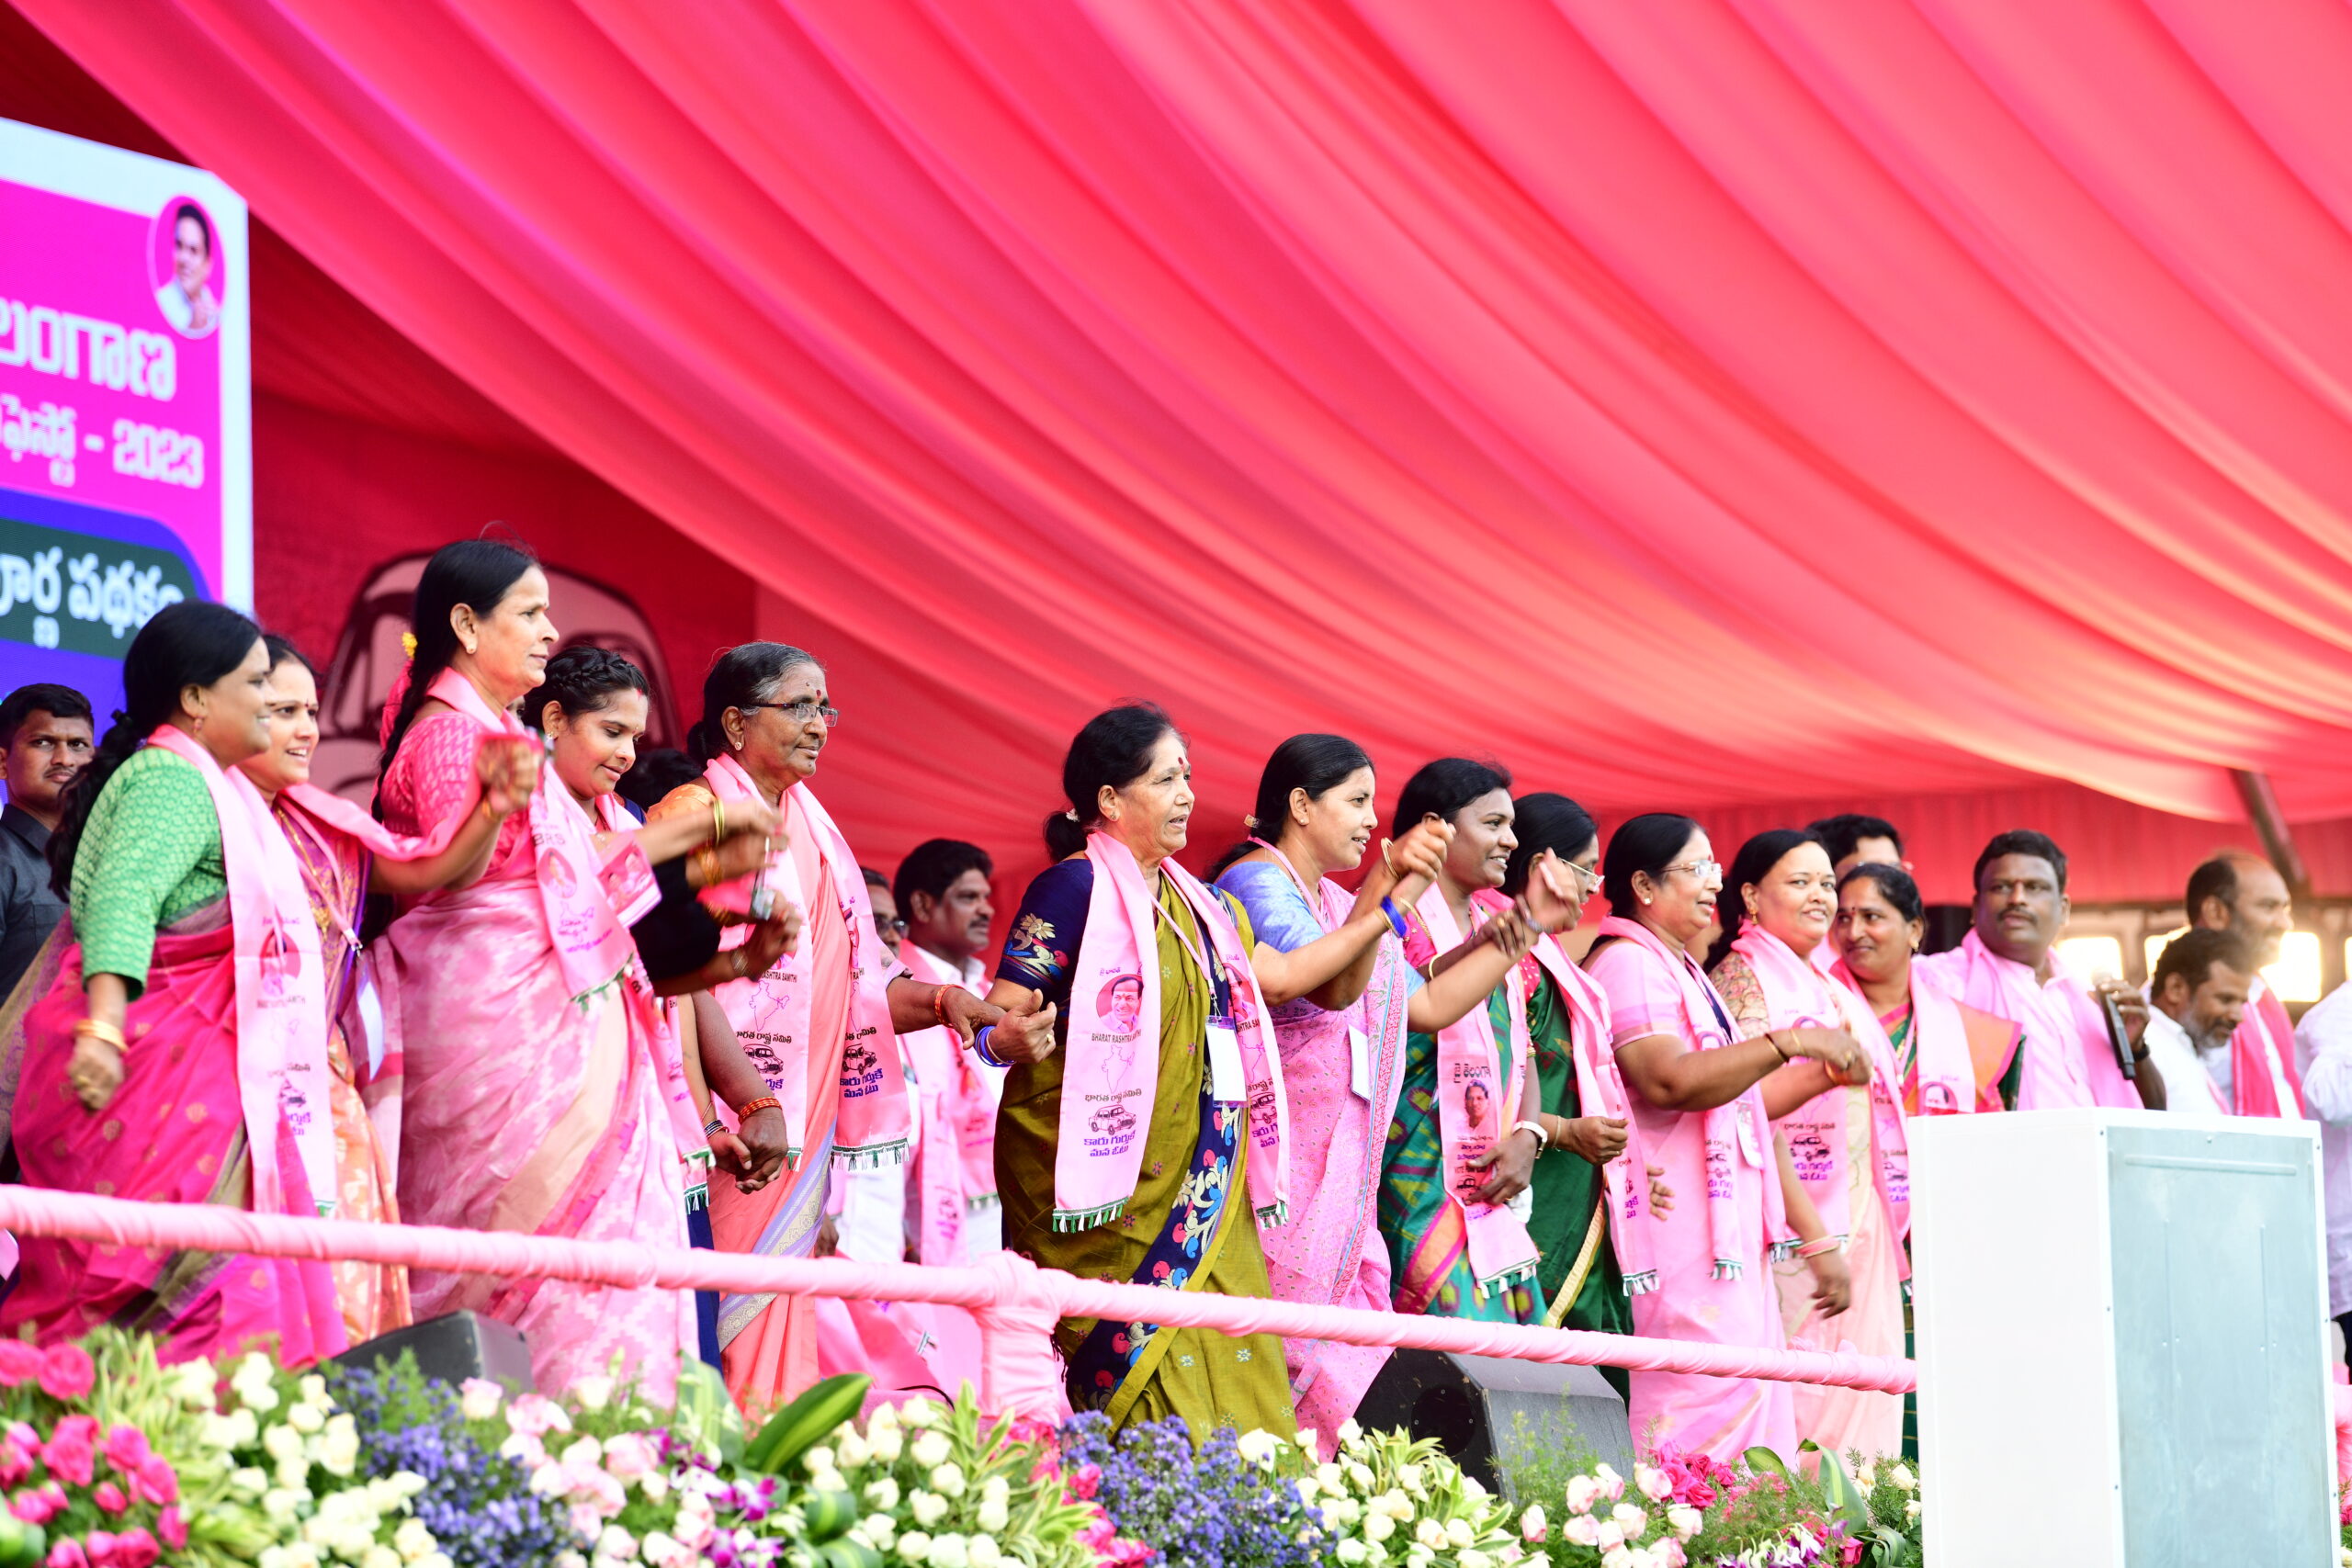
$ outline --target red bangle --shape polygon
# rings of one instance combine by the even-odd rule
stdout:
[[[754,1099],[737,1108],[736,1113],[740,1122],[763,1110],[780,1110],[780,1102],[775,1097],[768,1096]]]
[[[942,1028],[948,1027],[944,1006],[944,998],[947,992],[947,986],[942,985],[934,988],[933,998],[933,1004],[936,1024]]]

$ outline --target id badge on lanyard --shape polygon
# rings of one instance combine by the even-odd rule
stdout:
[[[1350,1053],[1351,1077],[1350,1083],[1351,1093],[1369,1102],[1373,1094],[1373,1065],[1370,1037],[1364,1029],[1351,1024],[1347,1031]]]
[[[1238,1105],[1247,1099],[1247,1085],[1240,1055],[1230,989],[1222,970],[1155,901],[1153,908],[1199,968],[1211,987],[1211,1012],[1205,1030],[1212,1099],[1223,1103]],[[1194,911],[1195,923],[1202,918]]]
[[[1736,1103],[1736,1122],[1741,1155],[1752,1168],[1762,1168],[1765,1163],[1760,1137],[1755,1123],[1756,1100],[1744,1094]],[[1711,1011],[1721,1029],[1720,1038],[1726,1046],[1733,1041],[1733,1028],[1713,991],[1701,976],[1699,982]]]

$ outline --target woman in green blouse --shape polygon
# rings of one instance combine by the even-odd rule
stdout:
[[[248,1129],[256,1098],[239,1076],[240,963],[230,892],[235,872],[245,919],[268,922],[263,941],[248,941],[244,984],[273,998],[308,996],[289,922],[311,920],[309,907],[255,907],[248,890],[271,882],[226,859],[221,810],[237,810],[236,854],[254,855],[267,812],[236,765],[264,749],[268,653],[254,623],[225,605],[185,601],[160,611],[133,638],[123,663],[126,703],[90,768],[72,788],[50,852],[69,907],[71,937],[54,980],[5,1044],[19,1061],[11,1131],[26,1184],[137,1200],[250,1206],[256,1179],[249,1130],[270,1139],[263,1185],[282,1190],[281,1212],[316,1213],[295,1148],[314,1109],[290,1089],[279,1092],[267,1127]],[[326,1264],[25,1237],[20,1281],[0,1310],[0,1332],[52,1342],[110,1322],[155,1333],[166,1360],[227,1353],[268,1337],[289,1365],[340,1352],[347,1344]]]

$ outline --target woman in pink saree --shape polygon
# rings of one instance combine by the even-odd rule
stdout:
[[[1360,746],[1338,735],[1296,735],[1277,747],[1261,775],[1247,842],[1229,852],[1215,881],[1244,906],[1259,946],[1287,954],[1290,966],[1264,987],[1282,1063],[1291,1135],[1290,1223],[1261,1232],[1273,1298],[1386,1312],[1392,1305],[1391,1262],[1378,1224],[1379,1184],[1391,1122],[1404,1082],[1408,1032],[1433,1032],[1459,1020],[1498,987],[1510,960],[1505,949],[1490,942],[1426,983],[1407,961],[1399,926],[1438,874],[1453,830],[1446,822],[1422,821],[1386,844],[1352,895],[1333,879],[1362,863],[1378,826],[1373,764]],[[1295,1337],[1283,1341],[1299,1424],[1327,1439],[1353,1414],[1389,1350]]]
[[[719,1116],[725,1123],[752,1110],[781,1111],[786,1127],[789,1173],[778,1182],[740,1180],[722,1168],[711,1179],[712,1228],[718,1250],[797,1258],[831,1251],[826,1201],[831,1168],[871,1168],[905,1163],[910,1129],[908,1090],[893,1035],[945,1025],[967,1045],[981,1024],[1010,1025],[1013,1036],[1050,1030],[1050,1023],[1009,1017],[956,985],[916,982],[877,935],[864,874],[848,844],[808,785],[839,714],[829,702],[824,670],[810,654],[786,645],[759,641],[723,652],[705,680],[703,716],[690,733],[689,750],[708,765],[703,779],[677,789],[649,815],[649,824],[731,822],[753,811],[779,821],[775,852],[758,875],[715,888],[705,899],[731,915],[763,915],[775,900],[800,907],[804,923],[797,949],[712,990],[768,1093]],[[741,1404],[762,1409],[794,1397],[820,1377],[818,1304],[807,1296],[724,1295],[718,1321],[725,1378]],[[833,1343],[896,1346],[888,1326],[860,1314],[853,1334],[832,1336]],[[742,953],[750,927],[738,923],[726,937],[727,952]]]
[[[1657,1215],[1651,1243],[1659,1287],[1631,1298],[1634,1333],[1644,1336],[1779,1348],[1785,1343],[1778,1296],[1767,1266],[1768,1253],[1792,1248],[1805,1255],[1826,1299],[1842,1304],[1846,1270],[1792,1174],[1758,1085],[1793,1058],[1812,1057],[1845,1082],[1867,1082],[1867,1060],[1858,1043],[1839,1030],[1792,1027],[1740,1041],[1725,1004],[1687,950],[1711,925],[1723,878],[1704,832],[1689,818],[1651,813],[1630,819],[1612,834],[1601,866],[1611,909],[1585,966],[1608,997],[1614,1047],[1645,1156],[1678,1201]],[[1796,1438],[1788,1384],[1773,1381],[1633,1371],[1628,1413],[1636,1444],[1645,1450],[1667,1444],[1728,1461],[1758,1445],[1794,1460]]]
[[[592,817],[546,762],[527,811],[505,822],[481,876],[408,902],[380,941],[381,968],[397,1000],[405,1054],[398,1202],[410,1223],[685,1247],[679,1145],[664,1093],[669,1063],[627,925],[659,897],[650,866],[711,839],[710,822],[639,834]],[[484,738],[524,734],[511,707],[539,685],[555,641],[544,574],[524,552],[492,540],[448,545],[429,561],[416,589],[414,660],[389,717],[379,809],[394,831],[423,837],[485,807],[471,760]],[[658,1288],[622,1290],[535,1279],[417,1272],[410,1288],[420,1318],[469,1308],[518,1325],[530,1339],[537,1382],[554,1391],[608,1371],[636,1376],[655,1401],[670,1397],[682,1346],[692,1345],[691,1296]],[[734,830],[763,834],[772,819],[745,812]]]
[[[1907,1132],[1901,1099],[1903,1077],[1884,1032],[1859,997],[1815,966],[1815,955],[1826,941],[1838,906],[1831,858],[1817,834],[1778,829],[1757,835],[1742,847],[1726,879],[1731,895],[1709,971],[1742,1040],[1780,1029],[1815,1027],[1840,1030],[1861,1043],[1871,1066],[1866,1082],[1845,1084],[1815,1062],[1792,1063],[1765,1080],[1763,1100],[1790,1152],[1792,1169],[1845,1258],[1851,1287],[1847,1301],[1829,1300],[1804,1263],[1792,1259],[1774,1266],[1785,1329],[1792,1346],[1892,1357],[1904,1355],[1903,1291],[1909,1213]],[[1903,1402],[1900,1395],[1799,1384],[1792,1394],[1797,1435],[1831,1452],[1894,1457],[1901,1449]]]
[[[536,758],[525,750],[519,770],[502,750],[487,746],[476,756],[492,809],[469,815],[445,846],[397,838],[353,805],[310,785],[310,762],[319,737],[319,697],[313,668],[292,644],[273,635],[266,638],[272,661],[265,717],[269,746],[239,766],[270,807],[296,857],[321,946],[327,1034],[329,1113],[334,1132],[337,1217],[393,1224],[400,1220],[395,1187],[401,1057],[396,1039],[369,1038],[359,994],[372,984],[370,958],[356,940],[365,896],[370,891],[414,896],[479,873],[503,820],[526,799],[536,777]],[[355,1345],[413,1322],[405,1268],[347,1258],[330,1265],[346,1330]]]
[[[17,1066],[11,1127],[26,1185],[152,1201],[219,1204],[300,1216],[335,1211],[321,951],[292,852],[239,764],[261,750],[269,659],[256,626],[225,605],[189,601],[164,608],[133,637],[123,665],[126,703],[91,767],[73,786],[51,852],[71,914],[50,951],[52,974],[7,1043]],[[166,1361],[268,1346],[289,1366],[340,1353],[349,1342],[325,1264],[25,1237],[19,1284],[0,1310],[0,1331],[49,1343],[110,1324],[154,1334]]]

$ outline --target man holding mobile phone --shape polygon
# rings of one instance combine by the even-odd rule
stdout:
[[[2144,999],[2118,978],[2093,981],[2070,968],[2054,948],[2070,915],[2066,855],[2049,837],[2030,830],[2010,830],[1990,840],[1975,863],[1974,926],[1959,949],[1915,960],[1914,969],[1965,1004],[2019,1025],[2023,1072],[2016,1108],[2021,1111],[2097,1105],[2162,1110],[2166,1105],[2162,1076],[2143,1070],[2148,1012]]]

